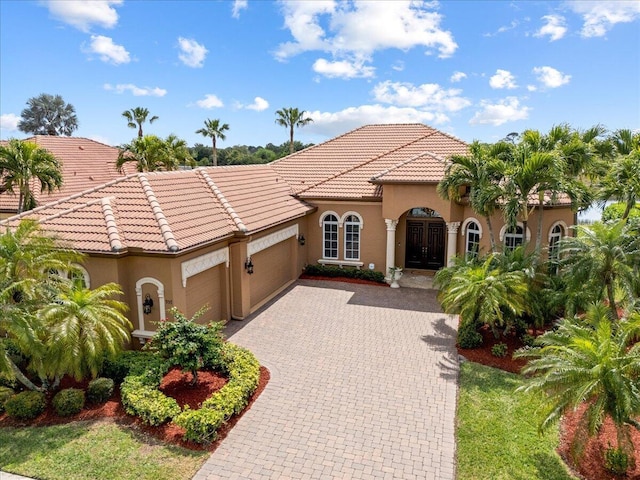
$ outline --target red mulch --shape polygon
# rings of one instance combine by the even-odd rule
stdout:
[[[640,432],[632,429],[632,437],[635,450],[635,470],[629,470],[626,476],[616,476],[609,473],[604,469],[603,451],[608,447],[609,443],[613,446],[617,446],[615,429],[610,419],[606,420],[601,432],[598,436],[588,441],[583,456],[574,461],[570,452],[572,441],[578,429],[578,415],[586,407],[582,407],[578,412],[565,415],[560,425],[561,434],[558,452],[569,466],[574,475],[585,480],[640,480]],[[513,352],[523,346],[521,342],[515,335],[500,336],[497,340],[489,328],[483,328],[480,333],[483,337],[483,343],[481,347],[474,349],[462,349],[458,347],[458,353],[470,361],[497,368],[513,373],[519,373],[527,360],[511,358]],[[508,353],[506,357],[500,358],[493,356],[490,348],[497,343],[507,343]]]
[[[299,278],[302,279],[318,280],[335,281],[347,283],[359,284],[380,286],[389,287],[389,285],[385,283],[377,282],[369,280],[352,278],[342,277],[330,277],[309,275],[302,273]]]
[[[182,437],[184,430],[172,423],[156,427],[145,425],[140,420],[125,413],[120,401],[120,394],[117,388],[112,396],[106,403],[98,405],[87,404],[81,412],[69,417],[58,417],[50,401],[45,412],[32,421],[20,421],[9,418],[6,414],[0,415],[0,427],[42,426],[67,423],[72,421],[95,420],[110,420],[128,426],[134,430],[148,435],[167,443],[179,445],[194,450],[207,450],[213,452],[245,412],[250,409],[252,405],[265,388],[270,378],[270,373],[265,367],[261,367],[258,387],[252,396],[246,409],[239,415],[233,417],[219,429],[216,441],[206,446],[184,441]],[[164,376],[160,389],[167,395],[176,399],[179,405],[188,405],[193,408],[198,408],[200,403],[222,387],[226,383],[226,379],[214,372],[206,371],[199,371],[197,385],[191,386],[191,373],[183,373],[175,367]],[[64,377],[59,388],[86,388],[88,382],[77,382],[71,378]]]

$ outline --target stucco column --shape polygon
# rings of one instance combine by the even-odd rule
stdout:
[[[396,243],[395,234],[398,220],[390,219],[385,219],[387,230],[386,257],[385,279],[390,282],[389,270],[391,267],[395,267],[395,241]]]
[[[457,240],[456,236],[460,226],[460,222],[449,222],[445,225],[447,225],[448,236],[447,247],[447,266],[452,266],[454,262],[454,258],[456,254],[456,250]]]

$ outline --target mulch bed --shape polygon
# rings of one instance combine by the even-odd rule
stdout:
[[[74,421],[98,420],[111,421],[127,426],[133,430],[160,440],[166,443],[178,445],[194,450],[201,450],[214,451],[241,417],[247,412],[265,388],[270,378],[270,373],[265,367],[261,367],[259,384],[251,398],[248,405],[241,414],[233,417],[219,429],[217,439],[210,444],[202,445],[183,440],[184,430],[176,425],[171,423],[156,427],[146,425],[136,418],[126,414],[120,401],[120,393],[117,389],[109,400],[103,404],[95,405],[88,404],[80,413],[69,417],[58,417],[50,401],[45,412],[32,421],[20,421],[9,418],[6,414],[0,415],[0,427],[44,426],[68,423]],[[188,405],[192,408],[198,408],[203,401],[225,385],[228,380],[215,372],[202,370],[198,372],[198,381],[196,385],[191,385],[192,376],[175,368],[169,371],[164,377],[160,388],[167,395],[176,399],[180,406]],[[61,382],[60,388],[86,388],[88,382],[77,382],[71,378],[65,377]]]
[[[573,440],[578,433],[578,417],[585,407],[581,407],[578,411],[565,415],[560,425],[560,444],[557,451],[577,477],[586,480],[640,480],[640,432],[633,430],[632,437],[635,450],[635,470],[629,470],[625,476],[617,476],[607,472],[604,468],[603,452],[610,444],[616,447],[617,443],[615,429],[611,420],[607,419],[599,435],[589,440],[586,445],[583,456],[578,459],[573,459],[571,452],[571,447]],[[521,368],[527,363],[525,359],[511,359],[512,353],[523,346],[522,342],[514,335],[500,336],[497,340],[489,328],[483,328],[480,332],[483,337],[483,343],[481,347],[473,349],[462,349],[458,347],[458,353],[468,360],[513,373],[520,373]],[[499,358],[492,355],[491,348],[495,343],[506,343],[508,347],[507,357]]]

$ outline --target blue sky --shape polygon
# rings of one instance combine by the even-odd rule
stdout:
[[[308,111],[314,122],[297,131],[296,140],[317,143],[368,123],[423,122],[466,140],[494,141],[527,128],[546,130],[563,121],[582,129],[599,123],[610,129],[640,127],[640,1],[526,1],[357,2],[180,1],[46,1],[0,0],[0,90],[1,138],[24,137],[15,127],[27,99],[42,93],[59,94],[76,108],[80,127],[74,134],[116,145],[130,141],[137,132],[128,128],[121,112],[140,105],[159,117],[144,133],[175,134],[193,144],[210,142],[195,132],[208,117],[230,124],[227,139],[218,146],[281,144],[289,139],[286,130],[274,123],[276,109],[293,106]]]

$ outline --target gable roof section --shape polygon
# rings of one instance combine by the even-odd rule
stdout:
[[[63,183],[62,188],[51,193],[42,193],[40,185],[35,179],[31,183],[31,188],[38,205],[53,202],[90,188],[96,187],[134,172],[131,166],[125,165],[122,173],[117,171],[116,165],[119,149],[87,138],[38,135],[23,140],[36,143],[40,147],[47,150],[60,160],[62,165]],[[18,210],[18,196],[3,192],[0,196],[0,211],[14,212]]]
[[[465,154],[469,149],[464,142],[434,129],[420,124],[395,124],[393,125],[374,125],[361,128],[336,139],[317,146],[317,151],[313,152],[314,147],[285,158],[272,164],[288,181],[290,173],[296,165],[303,171],[312,171],[308,181],[304,183],[299,182],[294,185],[297,195],[301,198],[379,199],[382,195],[382,190],[379,184],[391,181],[401,183],[426,183],[437,182],[443,178],[446,158],[453,154]],[[346,153],[340,151],[343,143],[350,146]],[[326,155],[329,161],[324,161],[323,155]]]
[[[248,166],[200,168],[193,170],[133,174],[0,222],[0,226],[11,227],[24,218],[37,219],[43,228],[57,233],[61,238],[70,241],[74,248],[88,252],[116,252],[128,249],[139,249],[150,252],[176,252],[232,236],[238,232],[249,234],[304,215],[314,208],[292,197],[289,187],[269,165]]]

